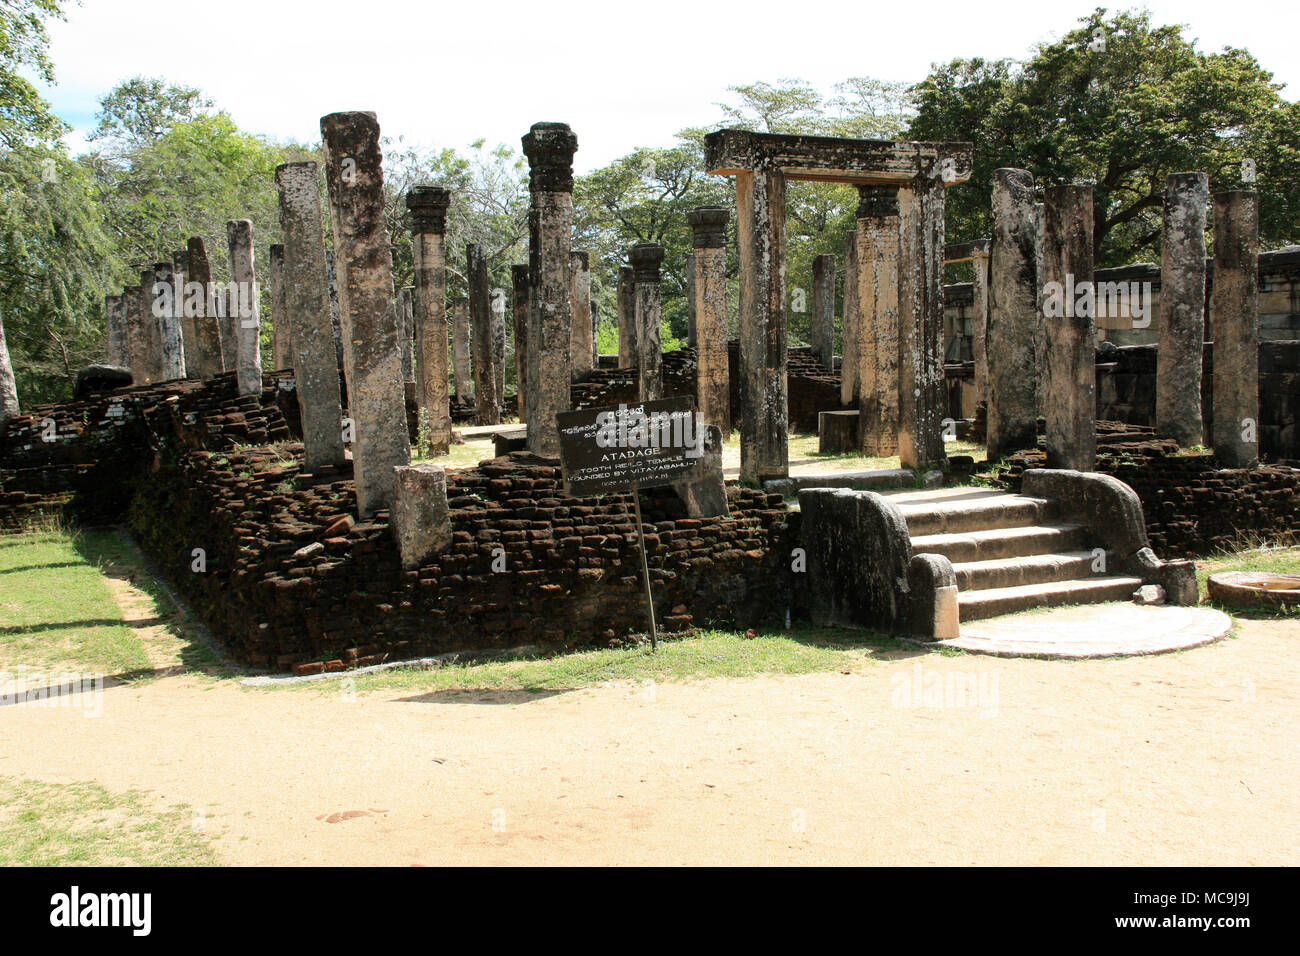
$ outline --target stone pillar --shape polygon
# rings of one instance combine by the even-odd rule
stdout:
[[[453,372],[457,405],[470,405],[474,403],[474,394],[471,357],[473,340],[468,297],[458,297],[452,302]]]
[[[859,258],[857,248],[857,232],[846,233],[845,254],[846,265],[845,270],[843,315],[842,325],[841,405],[857,405],[860,394],[859,376],[861,359],[860,337],[862,318],[859,295]]]
[[[1156,394],[1156,436],[1175,439],[1182,448],[1203,444],[1201,393],[1203,356],[1206,265],[1205,229],[1209,186],[1206,172],[1188,172],[1168,174],[1164,198]]]
[[[223,372],[223,353],[221,320],[208,308],[210,302],[211,270],[203,239],[199,237],[190,237],[187,243],[189,280],[200,287],[201,292],[193,302],[192,307],[195,311],[195,337],[199,378],[208,382]]]
[[[346,390],[345,365],[340,312],[337,273],[335,266],[335,253],[332,245],[325,250],[329,288],[332,330],[334,336],[337,366],[341,381],[341,387]]]
[[[993,173],[992,199],[991,278],[986,344],[988,370],[985,395],[987,406],[987,460],[997,462],[1012,452],[1037,447],[1037,420],[1040,404],[1038,383],[1043,371],[1036,341],[1041,318],[1039,310],[1039,218],[1034,201],[1034,177],[1026,170],[1001,167]]]
[[[814,258],[812,268],[812,279],[810,325],[810,345],[817,360],[830,371],[834,371],[835,264],[836,260],[834,254],[824,254]]]
[[[777,169],[738,172],[735,178],[737,198],[737,236],[739,259],[739,378],[741,410],[741,481],[761,485],[764,480],[788,478],[788,419],[785,293],[785,176]]]
[[[974,382],[975,402],[978,403],[986,399],[988,365],[986,348],[989,307],[989,255],[977,254],[972,257],[973,279],[973,322],[972,353],[975,378]]]
[[[530,285],[532,292],[528,338],[531,346],[528,374],[532,389],[528,426],[528,449],[539,455],[558,458],[559,448],[556,413],[570,409],[570,349],[572,314],[570,279],[570,247],[573,219],[572,188],[572,161],[578,141],[566,123],[537,123],[521,141],[530,165]]]
[[[571,339],[571,374],[575,382],[589,374],[594,369],[592,335],[590,319],[591,305],[591,276],[588,254],[584,252],[571,252],[571,297],[573,316]]]
[[[514,334],[518,413],[520,423],[527,423],[528,393],[528,382],[527,375],[529,347],[527,333],[529,306],[529,270],[527,265],[512,265],[512,280],[513,330]]]
[[[133,385],[140,385],[148,382],[146,350],[150,341],[145,319],[143,295],[141,286],[126,286],[121,293],[125,303],[127,338],[127,365],[131,369]]]
[[[274,244],[269,247],[269,263],[271,307],[273,370],[292,369],[291,332],[285,305],[284,272],[285,260],[284,245]]]
[[[722,206],[703,206],[691,211],[687,217],[693,232],[693,287],[695,298],[697,357],[697,406],[705,424],[718,427],[724,442],[731,435],[729,364],[727,333],[726,233],[730,212]]]
[[[599,323],[599,307],[597,302],[593,299],[590,304],[592,335],[592,369],[599,368],[599,349],[598,345]]]
[[[172,262],[160,262],[153,265],[152,306],[153,314],[158,328],[160,365],[158,381],[173,381],[185,378],[184,354],[178,303],[174,293],[175,287]]]
[[[394,468],[411,462],[392,272],[391,243],[386,223],[379,127],[374,112],[346,112],[326,115],[321,121],[338,275],[340,315],[350,412],[354,425],[353,458],[359,513],[365,518],[391,506],[394,493]]]
[[[237,314],[238,301],[232,301],[229,295],[229,286],[214,285],[210,289],[206,307],[209,314],[217,316],[220,327],[219,337],[222,348],[222,364],[225,372],[237,372],[239,360],[238,355],[239,333],[240,320]]]
[[[1045,324],[1042,308],[1042,292],[1044,281],[1044,256],[1045,203],[1036,203],[1034,207],[1035,213],[1036,246],[1035,253],[1035,280],[1037,292],[1037,300],[1033,338],[1034,343],[1033,352],[1040,366],[1040,380],[1037,384],[1035,397],[1037,413],[1040,417],[1044,415],[1046,389],[1041,379],[1041,364],[1045,359],[1046,353]]]
[[[346,459],[342,430],[342,404],[324,244],[318,168],[316,162],[296,162],[278,166],[274,172],[279,193],[279,218],[284,241],[284,324],[293,331],[290,338],[291,358],[301,413],[306,472],[313,472],[321,467],[342,465]]]
[[[254,257],[253,226],[251,220],[227,221],[227,236],[232,265],[232,279],[238,289],[237,301],[229,304],[228,308],[235,318],[237,342],[236,368],[239,395],[254,395],[260,393],[262,382],[259,303]]]
[[[881,457],[893,456],[898,453],[899,404],[899,190],[894,185],[859,186],[859,205],[857,211],[857,277],[856,290],[860,320],[857,377],[859,418],[858,443],[864,454]]]
[[[7,347],[3,323],[3,316],[0,314],[0,433],[9,422],[20,414],[20,407],[11,357]]]
[[[127,350],[126,307],[124,296],[120,295],[106,295],[105,300],[107,363],[114,366],[124,366],[128,365]]]
[[[629,265],[619,268],[617,294],[618,313],[619,353],[618,367],[623,368],[635,367],[637,354],[636,333],[634,325],[635,313],[635,280],[634,271]]]
[[[1094,297],[1092,293],[1093,271],[1093,202],[1091,186],[1059,186],[1046,189],[1043,237],[1043,279],[1045,359],[1042,363],[1044,386],[1044,415],[1046,422],[1047,467],[1089,472],[1095,470],[1096,436]]]
[[[433,455],[448,454],[451,438],[451,424],[448,385],[448,343],[446,313],[445,219],[450,200],[450,190],[442,187],[421,185],[412,187],[405,196],[411,224],[414,267],[414,303],[415,348],[419,379],[420,409],[429,433]]]
[[[1258,463],[1259,398],[1258,381],[1259,346],[1258,311],[1258,197],[1255,191],[1239,190],[1214,194],[1214,265],[1210,312],[1213,341],[1213,449],[1218,460],[1228,467],[1251,468]]]
[[[493,329],[489,301],[488,274],[485,248],[479,244],[467,244],[467,274],[469,293],[469,310],[472,329],[474,389],[476,399],[476,425],[494,425],[500,423],[500,401],[496,389],[495,355]]]
[[[636,364],[638,368],[638,400],[644,402],[663,398],[661,335],[661,308],[660,269],[665,253],[664,247],[653,243],[643,243],[633,246],[629,255],[635,275],[635,324],[638,349]]]
[[[689,253],[685,258],[686,295],[688,310],[688,326],[687,345],[691,348],[698,348],[698,341],[697,326],[698,318],[696,308],[694,286],[694,253]]]
[[[427,559],[446,550],[452,542],[452,531],[446,489],[445,473],[441,467],[430,464],[394,467],[395,496],[392,509],[392,529],[398,544],[399,557],[404,570],[415,570]]]
[[[901,467],[912,468],[918,475],[946,464],[942,423],[947,414],[947,393],[943,362],[943,293],[945,184],[940,176],[919,176],[913,187],[899,190],[899,266],[898,271],[899,331],[899,419],[898,444]]]
[[[505,400],[506,302],[504,289],[495,288],[490,291],[489,306],[495,391],[498,403],[498,419]]]
[[[404,382],[415,383],[415,352],[414,293],[413,287],[405,287],[397,294],[399,340],[401,352],[401,373]]]
[[[154,268],[142,266],[140,270],[140,283],[142,345],[141,358],[143,378],[136,380],[149,384],[154,384],[162,381],[162,353],[161,322],[155,311]]]
[[[191,275],[188,249],[173,251],[172,258],[177,293],[176,302],[184,364],[184,378],[199,380],[199,348],[197,340],[197,320],[190,313],[194,310],[186,308],[187,296],[186,287]]]

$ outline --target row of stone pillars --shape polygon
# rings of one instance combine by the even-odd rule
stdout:
[[[988,459],[1036,446],[1038,414],[1045,418],[1048,466],[1088,471],[1096,466],[1095,354],[1096,322],[1118,298],[1101,294],[1094,284],[1092,187],[1062,186],[1046,188],[1041,216],[1034,202],[1034,181],[1028,170],[1000,169],[994,172],[991,282],[986,329],[976,328],[976,368],[985,365]],[[1215,253],[1210,318],[1214,334],[1213,449],[1222,463],[1247,468],[1258,461],[1258,315],[1257,292],[1258,204],[1254,191],[1230,191],[1215,194]],[[1203,443],[1201,395],[1205,329],[1207,178],[1205,173],[1178,173],[1168,176],[1164,198],[1155,431],[1185,447]]]
[[[261,388],[260,319],[252,224],[250,220],[232,220],[227,223],[227,245],[230,259],[232,282],[213,284],[205,242],[199,237],[189,238],[186,249],[174,252],[172,261],[139,268],[140,285],[125,287],[120,294],[105,296],[108,364],[130,368],[136,385],[184,379],[208,380],[224,372],[235,371],[240,395],[256,394]],[[270,246],[271,294],[275,319],[273,353],[277,368],[292,368],[288,311],[284,303],[283,246]]]

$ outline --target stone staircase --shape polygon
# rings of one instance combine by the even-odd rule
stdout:
[[[1105,554],[1106,562],[1098,564],[1097,546],[1084,526],[1062,520],[1059,501],[993,490],[958,487],[888,495],[905,519],[913,553],[942,555],[951,562],[958,586],[958,611],[963,622],[1039,607],[1128,600],[1143,583],[1142,578],[1098,570],[1117,562],[1114,554]]]

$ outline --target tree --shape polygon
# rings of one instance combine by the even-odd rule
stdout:
[[[1279,95],[1280,88],[1247,51],[1229,48],[1217,53],[1199,52],[1178,26],[1153,26],[1146,12],[1120,12],[1111,17],[1100,7],[1057,42],[1041,45],[1028,62],[957,60],[938,67],[916,88],[917,110],[908,137],[920,140],[965,140],[976,144],[973,180],[949,192],[949,234],[971,239],[990,234],[991,171],[1003,165],[1028,168],[1042,185],[1086,183],[1094,188],[1094,251],[1098,266],[1128,263],[1158,250],[1164,181],[1169,172],[1200,169],[1209,173],[1212,189],[1242,188],[1242,160],[1255,160],[1261,197],[1261,238],[1265,245],[1284,242],[1293,235],[1300,195],[1300,112]]]
[[[196,88],[169,85],[162,79],[137,76],[120,83],[100,100],[97,126],[88,138],[92,141],[100,141],[120,151],[129,151],[151,145],[165,135],[179,123],[191,121],[209,113],[214,104]]]
[[[49,40],[44,21],[51,17],[65,19],[59,0],[0,0],[0,147],[11,149],[38,144],[51,144],[68,128],[49,108],[34,86],[19,73],[23,67],[31,68],[42,81],[54,83],[54,68],[47,55]]]

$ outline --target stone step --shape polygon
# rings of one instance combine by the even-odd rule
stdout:
[[[943,533],[911,537],[913,552],[943,555],[953,562],[972,562],[1049,553],[1061,553],[1082,549],[1086,542],[1086,531],[1081,525],[1060,524],[1056,525],[1033,525],[958,533]]]
[[[958,596],[959,617],[961,621],[981,619],[1035,608],[1077,604],[1085,604],[1130,600],[1132,595],[1143,583],[1140,578],[1117,576],[1024,585],[1012,587],[961,592]]]
[[[905,500],[896,502],[907,523],[909,534],[913,537],[938,534],[967,532],[1044,524],[1050,521],[1057,512],[1055,501],[1012,494],[974,495],[970,499],[954,498],[938,500]]]
[[[1082,580],[1099,576],[1092,570],[1095,557],[1091,551],[1078,551],[1050,553],[959,563],[953,565],[959,591],[998,589],[1027,585],[1074,580]]]

